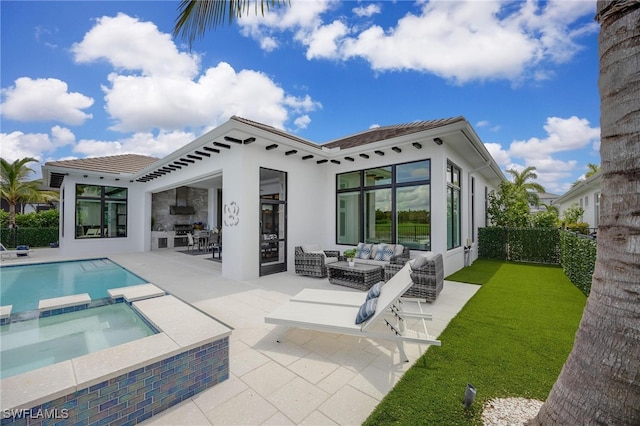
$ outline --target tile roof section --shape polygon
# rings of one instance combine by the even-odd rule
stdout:
[[[425,121],[419,121],[410,123],[387,126],[375,128],[353,135],[330,142],[322,145],[323,147],[332,148],[338,147],[342,149],[352,148],[358,146],[394,138],[410,134],[433,129],[455,123],[465,121],[465,117],[459,116],[458,117]]]
[[[133,154],[124,154],[120,155],[79,159],[47,162],[46,165],[48,166],[83,170],[103,173],[118,174],[122,173],[129,174],[133,174],[143,169],[154,162],[158,161],[158,158],[148,156]]]
[[[315,148],[321,148],[321,146],[316,143],[307,140],[296,136],[286,132],[286,131],[264,124],[234,115],[231,119],[251,126],[257,128],[264,130],[277,135],[311,146]]]

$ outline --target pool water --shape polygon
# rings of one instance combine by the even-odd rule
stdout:
[[[0,354],[1,363],[0,378],[4,378],[104,349],[149,336],[156,333],[127,303],[117,303],[59,315],[25,321],[14,322],[0,327],[0,337],[1,341]]]
[[[108,259],[104,258],[87,260],[6,266],[0,268],[0,306],[13,305],[12,313],[36,310],[41,299],[47,299],[76,294],[88,293],[92,300],[108,297],[107,289],[111,289],[146,283],[148,282]]]

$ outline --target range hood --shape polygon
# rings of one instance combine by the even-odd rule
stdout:
[[[190,215],[195,214],[195,210],[193,206],[188,205],[188,196],[189,188],[184,186],[176,188],[176,202],[174,206],[170,206],[170,215]]]
[[[195,209],[191,206],[179,206],[175,205],[177,206],[170,206],[170,214],[173,215],[190,215],[195,214]]]

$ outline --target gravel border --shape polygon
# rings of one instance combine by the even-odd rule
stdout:
[[[543,402],[534,399],[518,398],[498,398],[487,401],[483,406],[482,419],[484,426],[501,426],[524,425],[526,421],[530,420],[536,416]]]

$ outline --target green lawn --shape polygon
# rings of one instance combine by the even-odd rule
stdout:
[[[515,396],[545,400],[571,349],[586,300],[585,296],[567,279],[560,267],[510,263],[482,259],[446,279],[481,284],[481,288],[449,325],[440,336],[442,347],[432,347],[422,356],[378,406],[366,421],[366,425],[409,424],[471,425],[480,423],[481,408],[484,402],[495,397]],[[469,410],[465,410],[463,403],[466,383],[472,383],[477,389],[477,399]]]

